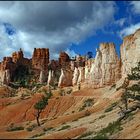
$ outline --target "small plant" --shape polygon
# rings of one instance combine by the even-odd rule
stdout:
[[[27,131],[31,131],[38,125],[34,124],[26,128]]]
[[[39,137],[43,135],[45,135],[45,133],[41,133],[39,134],[33,135],[31,138]]]
[[[123,128],[122,129],[121,124],[119,121],[115,121],[117,122],[109,123],[107,127],[102,129],[98,132],[97,133],[95,137],[92,139],[100,139],[98,138],[102,139],[106,139],[111,135],[117,132],[122,130]]]
[[[14,126],[16,127],[12,126],[11,128],[11,126],[6,130],[9,131],[15,131],[24,130],[24,127],[20,126]]]
[[[70,128],[72,126],[68,125],[66,125],[64,126],[57,131],[59,131]]]
[[[115,102],[111,104],[105,111],[105,113],[108,112],[112,111],[114,107],[119,103]]]
[[[68,88],[67,94],[71,94],[73,90],[72,89],[71,87],[69,90]]]
[[[50,128],[43,128],[43,131],[47,132],[46,131],[54,130],[54,128],[52,127],[48,127]]]
[[[111,87],[111,89],[114,88],[116,88],[116,84],[113,84]]]
[[[72,111],[73,114],[75,111]]]
[[[101,115],[98,119],[101,119],[105,117],[105,115]]]
[[[81,111],[83,110],[87,107],[89,107],[93,105],[94,104],[94,100],[89,98],[90,99],[85,100],[84,103],[84,105],[78,110]]]
[[[78,137],[77,139],[80,139],[88,136],[94,133],[90,131],[88,132],[87,132]]]

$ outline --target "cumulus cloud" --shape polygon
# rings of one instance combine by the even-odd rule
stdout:
[[[133,1],[131,2],[130,3],[131,7],[132,5],[132,9],[131,9],[133,13],[138,14],[140,14],[140,1]]]
[[[124,25],[127,20],[126,18],[122,18],[114,22],[115,24],[120,26],[121,27]]]
[[[64,1],[60,2],[50,1],[23,1],[25,2],[20,1],[16,1],[8,2],[1,1],[0,4],[0,49],[3,50],[0,54],[1,58],[2,57],[7,54],[8,56],[14,50],[21,48],[26,52],[26,55],[30,57],[34,48],[45,47],[50,49],[50,53],[52,58],[56,58],[59,52],[67,50],[70,54],[74,54],[72,50],[69,52],[67,48],[70,43],[79,43],[87,37],[95,33],[99,29],[101,29],[114,19],[114,15],[116,10],[116,6],[114,2],[109,1],[109,2],[103,1],[105,2],[93,1],[95,2],[90,1],[86,2],[87,1]],[[9,35],[4,32],[4,28],[3,23],[10,23],[16,29],[16,33],[9,37]]]
[[[136,30],[140,28],[140,23],[138,23],[134,25],[129,25],[131,26],[127,27],[120,31],[120,33],[119,33],[121,38],[127,35],[133,34]]]

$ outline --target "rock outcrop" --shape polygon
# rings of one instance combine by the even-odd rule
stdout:
[[[67,65],[68,62],[70,62],[70,59],[68,54],[64,52],[61,52],[59,56],[59,63],[61,66],[65,65],[63,66]]]
[[[58,84],[58,87],[61,87],[72,86],[72,85],[73,71],[72,73],[71,69],[61,69],[61,73]]]
[[[45,71],[48,67],[49,59],[49,49],[47,48],[34,48],[34,50],[32,58],[32,67],[35,69],[39,70],[44,69]]]
[[[116,53],[114,44],[112,43],[101,43],[96,55],[95,60],[91,67],[90,72],[90,78],[89,82],[93,85],[92,86],[96,88],[105,86],[106,85],[110,85],[114,83],[120,79],[121,78],[120,71],[120,61]]]
[[[140,29],[135,32],[135,33],[125,37],[124,36],[123,43],[121,46],[120,52],[121,54],[121,66],[122,64],[121,71],[122,77],[126,77],[128,73],[132,72],[131,71],[131,68],[136,66],[138,61],[140,61]]]
[[[128,73],[130,73],[132,67],[136,66],[138,61],[140,61],[140,29],[135,32],[135,33],[124,38],[123,43],[121,46],[120,51],[121,56],[119,60],[115,49],[115,45],[112,43],[101,43],[99,49],[97,49],[96,57],[91,59],[79,55],[72,59],[71,60],[69,56],[66,52],[61,52],[58,60],[53,60],[49,61],[49,48],[35,48],[31,59],[24,58],[24,55],[21,49],[17,52],[14,52],[11,57],[4,57],[2,62],[0,62],[0,80],[1,84],[8,84],[13,81],[15,76],[17,80],[16,74],[23,69],[28,70],[32,78],[30,81],[43,83],[46,82],[50,85],[54,86],[58,85],[58,87],[63,87],[67,86],[76,85],[80,83],[84,83],[95,88],[102,87],[108,85],[112,85],[120,79],[126,77]]]
[[[7,70],[3,71],[0,71],[0,85],[5,85],[3,84],[9,85],[9,84],[11,80],[10,72],[8,68]]]
[[[72,85],[77,85],[78,80],[79,76],[79,71],[77,67],[75,67],[73,74]]]
[[[39,82],[42,83],[46,82],[46,76],[47,78],[45,71],[43,70],[41,70],[39,78]]]

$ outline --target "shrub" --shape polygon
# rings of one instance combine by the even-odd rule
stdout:
[[[101,119],[105,117],[105,115],[101,115],[98,119]]]
[[[16,127],[13,126],[9,128],[8,127],[7,131],[15,131],[24,130],[24,127],[20,126],[14,126]]]
[[[117,104],[117,102],[115,102],[111,104],[105,111],[105,112],[109,112],[113,110],[113,109]]]
[[[88,136],[94,133],[90,131],[88,132],[87,132],[78,137],[77,139],[80,139]]]
[[[26,128],[27,131],[32,131],[36,126],[36,124],[34,124]]]
[[[97,133],[95,137],[92,139],[100,139],[98,138],[104,139],[109,138],[107,137],[117,132],[122,130],[123,128],[122,129],[121,124],[119,121],[115,121],[117,122],[109,123],[107,127],[102,129],[98,132]]]
[[[48,127],[50,128],[43,128],[44,131],[47,132],[45,131],[49,131],[55,128],[51,127]]]
[[[57,131],[59,131],[70,128],[72,126],[68,125],[66,125],[64,126]]]
[[[34,135],[30,138],[40,137],[39,136],[45,135],[45,133],[41,133],[39,134]]]
[[[90,99],[85,100],[84,103],[84,105],[78,110],[81,111],[83,110],[87,107],[89,107],[93,105],[94,104],[94,100],[89,98]]]

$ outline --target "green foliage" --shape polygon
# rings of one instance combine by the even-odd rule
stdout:
[[[27,131],[31,131],[38,125],[34,124],[26,128]]]
[[[45,135],[45,133],[41,133],[39,134],[33,135],[31,138],[39,137],[43,135]]]
[[[9,131],[15,131],[24,130],[24,127],[20,126],[14,126],[16,127],[13,126],[11,127],[10,127],[6,130]]]
[[[102,129],[98,132],[97,133],[95,137],[92,139],[108,139],[108,135],[109,136],[118,132],[119,130],[120,132],[123,128],[122,129],[121,124],[119,121],[115,121],[117,122],[109,123],[107,127]]]
[[[34,108],[38,110],[42,110],[46,107],[47,103],[48,100],[46,100],[48,99],[43,96],[41,100],[37,102],[34,106]]]
[[[131,69],[131,74],[128,74],[128,79],[131,80],[140,80],[140,62],[137,63],[139,64],[135,67]]]
[[[66,125],[64,126],[57,131],[59,131],[70,128],[72,126],[68,125]]]
[[[43,131],[47,132],[46,131],[54,130],[54,128],[52,127],[48,127],[50,128],[43,128]]]
[[[83,110],[87,107],[89,107],[93,105],[94,104],[94,100],[89,98],[90,99],[85,100],[84,103],[84,105],[78,110],[81,111]]]
[[[94,133],[90,131],[88,132],[87,132],[78,137],[77,139],[80,139],[88,136]]]
[[[52,95],[52,94],[50,91],[47,95],[46,93],[46,96],[43,96],[42,99],[37,102],[34,106],[34,107],[37,111],[36,114],[34,114],[36,118],[38,125],[39,126],[40,126],[40,122],[39,121],[40,115],[43,110],[43,108],[44,110],[47,104],[48,104],[48,100]]]
[[[98,119],[101,119],[105,117],[105,115],[101,115]]]
[[[105,112],[109,112],[113,110],[113,109],[117,104],[117,102],[115,102],[111,104],[105,111]]]
[[[125,87],[125,91],[123,95],[122,96],[122,100],[126,102],[124,102],[127,106],[127,101],[129,98],[135,100],[140,101],[140,84],[134,84],[130,87]],[[128,79],[131,80],[136,80],[134,81],[140,80],[140,61],[137,66],[134,68],[132,68],[131,73],[132,74],[128,74]]]

